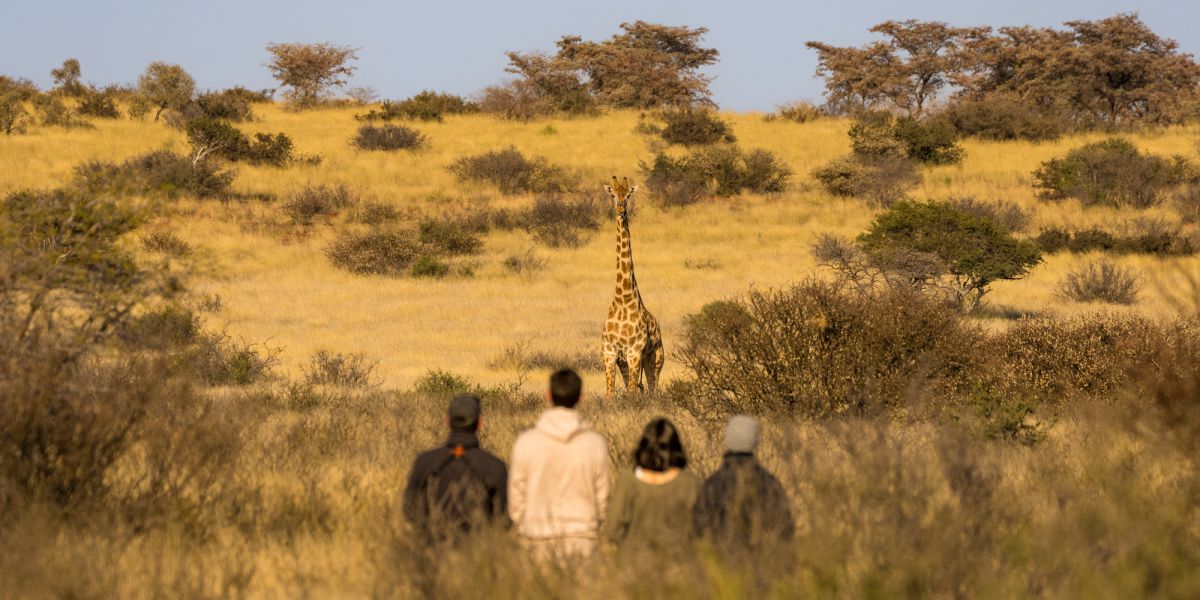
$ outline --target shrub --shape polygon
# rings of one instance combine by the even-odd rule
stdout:
[[[192,78],[181,66],[162,62],[152,62],[139,78],[138,87],[139,94],[156,110],[154,120],[157,121],[163,111],[168,109],[178,112],[183,111],[191,100],[196,85]]]
[[[84,129],[94,127],[89,123],[80,117],[76,111],[67,107],[59,96],[47,94],[43,94],[32,98],[34,108],[40,115],[40,123],[45,126],[57,126],[67,128],[80,128]]]
[[[1077,198],[1086,205],[1130,206],[1140,208],[1157,205],[1169,187],[1181,182],[1188,165],[1181,157],[1173,161],[1154,155],[1140,153],[1132,143],[1119,137],[1087,144],[1070,151],[1064,158],[1047,160],[1033,174],[1042,197],[1050,199]]]
[[[1030,220],[1030,214],[1014,202],[1001,200],[997,201],[981,201],[971,197],[961,197],[948,200],[950,204],[957,210],[992,220],[999,225],[1011,231],[1023,231],[1027,226]]]
[[[726,122],[719,118],[714,111],[699,109],[685,108],[683,109],[665,111],[662,115],[665,125],[662,129],[660,134],[663,139],[669,143],[689,146],[713,144],[719,142],[733,142],[737,140]]]
[[[1027,319],[1016,322],[995,341],[997,356],[1002,357],[1006,375],[1044,401],[1058,403],[1075,398],[1085,398],[1093,401],[1110,399],[1129,383],[1129,367],[1148,361],[1159,344],[1159,327],[1144,317],[1128,314],[1122,315],[1101,313],[1070,317]]]
[[[289,217],[294,224],[303,225],[310,225],[315,217],[320,216],[329,217],[336,216],[340,211],[358,204],[358,196],[351,189],[344,185],[329,186],[323,185],[308,185],[298,192],[294,194],[281,206],[281,210]]]
[[[528,121],[554,112],[553,107],[541,97],[528,81],[518,80],[485,88],[480,94],[478,105],[481,112],[512,120]]]
[[[933,394],[953,393],[959,386],[957,380],[977,362],[981,332],[963,323],[956,312],[909,290],[897,288],[855,295],[830,284],[813,281],[780,291],[751,291],[744,300],[713,302],[685,319],[679,358],[692,375],[687,384],[696,405],[728,413],[788,412],[810,417],[828,417],[841,414],[862,415],[900,407],[908,394],[927,392]]]
[[[862,198],[877,206],[888,207],[903,199],[906,191],[920,182],[920,175],[911,161],[897,158],[868,158],[855,155],[837,159],[813,171],[812,175],[823,185],[828,192],[836,196]]]
[[[161,351],[180,348],[194,344],[200,340],[202,331],[199,317],[189,310],[174,303],[169,303],[138,315],[122,325],[117,334],[126,347],[132,349],[148,349]]]
[[[408,273],[416,259],[425,253],[426,249],[416,236],[408,232],[391,230],[383,230],[363,233],[348,232],[340,234],[325,252],[333,265],[356,274],[375,274],[393,276],[401,276]]]
[[[462,393],[473,393],[481,396],[486,394],[486,390],[481,386],[472,382],[465,377],[452,372],[436,369],[431,369],[423,376],[417,380],[414,386],[414,391],[424,396],[447,399]]]
[[[364,115],[357,115],[356,119],[371,121],[388,121],[396,119],[410,119],[426,121],[442,121],[445,115],[468,114],[480,111],[478,106],[457,95],[426,90],[402,101],[384,101],[378,109],[374,109]]]
[[[1183,256],[1193,254],[1198,250],[1191,238],[1175,230],[1155,226],[1151,226],[1146,230],[1129,235],[1119,235],[1097,228],[1093,228],[1072,232],[1066,229],[1055,227],[1043,229],[1034,241],[1042,251],[1049,253],[1068,251],[1075,253],[1106,252],[1121,254],[1136,253],[1153,254],[1161,256]]]
[[[75,187],[88,191],[115,194],[159,194],[174,198],[183,192],[199,197],[226,196],[233,178],[233,173],[220,171],[216,166],[207,161],[190,159],[161,149],[139,157],[132,158],[119,165],[97,161],[87,162],[75,168]]]
[[[379,225],[399,220],[401,216],[400,211],[392,205],[376,202],[367,202],[358,207],[354,213],[353,218],[356,222],[368,225]]]
[[[27,114],[22,100],[19,93],[0,91],[0,133],[9,135],[23,132]]]
[[[385,151],[402,150],[416,150],[426,146],[429,139],[418,131],[412,128],[401,125],[387,125],[379,126],[365,125],[360,127],[352,141],[353,145],[364,150],[381,150]]]
[[[237,122],[252,121],[254,117],[252,103],[263,101],[261,96],[244,88],[236,87],[216,92],[209,92],[198,95],[195,100],[196,105],[205,117],[212,119],[222,119]]]
[[[822,108],[808,101],[795,101],[778,106],[776,111],[765,116],[766,121],[785,120],[800,123],[810,122],[827,116],[827,112]]]
[[[1191,224],[1200,223],[1200,184],[1190,184],[1174,196],[1177,211],[1185,224]]]
[[[100,90],[88,87],[79,99],[76,111],[81,115],[109,119],[116,119],[122,116],[116,105],[116,97],[118,90],[111,88]]]
[[[544,270],[548,263],[547,259],[541,257],[535,254],[531,248],[522,254],[511,255],[505,258],[502,264],[505,268],[514,273],[522,275],[531,275],[537,272]]]
[[[849,134],[854,152],[863,156],[886,159],[893,158],[907,158],[926,164],[953,164],[961,161],[966,153],[956,143],[956,132],[944,122],[927,120],[921,121],[907,117],[895,119],[885,113],[869,113],[850,127]]]
[[[662,152],[657,152],[650,164],[642,162],[640,167],[653,197],[666,204],[683,205],[692,203],[705,193],[721,196],[730,196],[746,191],[753,193],[776,193],[785,190],[792,174],[791,169],[769,151],[757,149],[747,154],[731,144],[697,149],[682,157],[674,158]]]
[[[412,264],[410,272],[413,277],[444,278],[449,272],[449,266],[437,257],[427,254],[423,254],[416,259]]]
[[[271,134],[257,133],[252,141],[239,130],[221,120],[206,118],[190,120],[185,127],[188,139],[195,157],[202,158],[217,156],[233,162],[244,161],[254,164],[264,164],[274,166],[284,166],[294,158],[292,140],[284,133]]]
[[[885,260],[899,252],[916,252],[937,255],[957,284],[956,299],[960,306],[971,310],[978,306],[991,283],[998,280],[1019,279],[1042,260],[1036,245],[1028,241],[1014,239],[1008,231],[990,219],[963,212],[946,203],[920,203],[907,201],[895,204],[886,212],[878,216],[871,225],[857,240],[863,249],[878,260]]]
[[[269,376],[272,370],[278,363],[279,349],[258,345],[235,341],[223,332],[201,333],[198,343],[188,350],[186,362],[194,367],[196,375],[208,385],[234,385],[243,386],[257,382]]]
[[[574,188],[578,182],[578,178],[565,168],[552,165],[541,157],[527,158],[519,151],[513,148],[503,150],[491,151],[482,154],[458,159],[448,167],[449,171],[457,176],[460,180],[482,182],[496,185],[503,194],[567,192]]]
[[[455,255],[476,254],[482,249],[483,241],[476,232],[471,230],[460,223],[449,220],[427,219],[419,225],[419,238],[421,242],[439,251]]]
[[[521,218],[525,229],[539,242],[551,247],[578,247],[585,241],[583,236],[584,232],[599,230],[599,220],[605,205],[594,197],[583,195],[570,196],[558,195],[545,195],[537,197],[528,213]]]
[[[191,253],[191,248],[189,244],[170,231],[157,231],[148,234],[141,237],[141,245],[146,251],[156,252],[178,257],[186,256]]]
[[[1059,286],[1060,293],[1065,297],[1078,302],[1090,302],[1097,301],[1128,305],[1136,302],[1140,287],[1140,278],[1131,270],[1107,261],[1096,261],[1068,273]]]
[[[1065,117],[1031,104],[1015,96],[997,93],[988,95],[980,99],[958,99],[952,102],[933,119],[947,124],[955,130],[959,136],[969,136],[997,141],[1016,140],[1043,141],[1057,139],[1071,128]]]
[[[354,353],[349,354],[333,353],[321,349],[313,355],[305,372],[305,383],[316,385],[336,385],[345,387],[360,388],[372,386],[372,374],[379,361],[368,361],[362,354]]]

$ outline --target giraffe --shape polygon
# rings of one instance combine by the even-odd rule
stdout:
[[[627,207],[628,201],[639,187],[629,185],[628,177],[619,182],[613,175],[611,185],[606,185],[605,190],[613,201],[618,235],[617,246],[617,271],[616,286],[603,335],[603,356],[606,374],[607,396],[611,397],[614,393],[616,372],[618,368],[628,391],[642,391],[641,374],[645,372],[647,387],[653,392],[662,369],[665,357],[658,323],[643,304],[634,275]]]

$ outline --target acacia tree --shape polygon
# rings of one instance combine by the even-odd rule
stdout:
[[[163,62],[152,62],[139,78],[138,89],[139,95],[151,106],[156,107],[155,120],[156,122],[164,109],[181,110],[191,101],[195,88],[195,83],[191,76],[180,66]]]
[[[273,58],[266,66],[276,80],[289,89],[285,93],[285,97],[297,107],[308,107],[319,103],[331,88],[344,86],[357,68],[348,63],[357,59],[357,48],[321,43],[306,44],[299,43],[269,44],[266,48]]]
[[[510,52],[508,72],[516,74],[530,87],[536,90],[545,105],[553,109],[584,113],[597,103],[609,106],[631,108],[649,108],[711,105],[710,78],[700,73],[699,69],[716,62],[719,51],[701,46],[706,29],[638,22],[621,24],[622,33],[600,42],[586,41],[578,36],[565,36],[557,42],[558,51],[552,56],[529,53]]]
[[[64,61],[60,67],[51,70],[51,76],[54,83],[53,89],[58,92],[68,96],[79,96],[84,92],[85,86],[80,82],[81,74],[81,67],[79,61],[74,58],[69,58]]]
[[[826,89],[831,106],[840,110],[891,107],[902,109],[911,117],[920,117],[928,105],[951,81],[960,66],[963,49],[970,40],[986,36],[990,28],[956,28],[941,22],[888,21],[872,27],[870,31],[888,36],[889,40],[874,43],[861,48],[844,48],[818,42],[807,42],[807,46],[818,52],[818,75],[826,77]]]

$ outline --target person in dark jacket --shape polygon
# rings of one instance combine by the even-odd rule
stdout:
[[[480,423],[480,399],[473,394],[458,395],[450,401],[447,420],[451,431],[446,445],[420,454],[413,465],[404,495],[404,510],[406,517],[429,537],[437,539],[448,539],[468,533],[486,523],[507,525],[507,468],[502,460],[480,448],[477,433]]]
[[[759,440],[759,425],[754,418],[746,416],[734,416],[729,423],[726,432],[727,451],[720,468],[705,481],[693,509],[694,532],[699,536],[706,537],[721,546],[732,549],[749,549],[771,543],[791,540],[795,531],[785,491],[777,479],[766,469],[759,464],[754,455]]]

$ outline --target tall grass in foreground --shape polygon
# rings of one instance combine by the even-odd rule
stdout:
[[[1193,597],[1200,592],[1200,541],[1195,437],[1164,426],[1144,403],[1126,400],[1111,406],[1078,407],[1056,424],[1047,439],[1033,448],[979,437],[968,424],[852,419],[822,422],[777,417],[768,421],[760,456],[787,488],[799,531],[793,543],[752,556],[726,556],[703,544],[680,548],[606,547],[593,561],[566,569],[538,568],[507,532],[489,531],[454,548],[422,544],[401,516],[399,501],[411,457],[441,440],[444,398],[402,393],[278,383],[240,391],[203,393],[172,385],[169,403],[136,424],[120,462],[95,493],[66,502],[21,493],[12,478],[0,479],[0,590],[10,597],[537,597],[976,597]],[[609,439],[615,468],[630,468],[630,451],[642,424],[664,414],[679,424],[694,469],[706,475],[720,462],[721,422],[701,420],[662,399],[605,401],[589,396],[583,405],[587,418]],[[532,425],[542,405],[536,396],[492,396],[485,403],[484,446],[505,456],[519,429]]]

